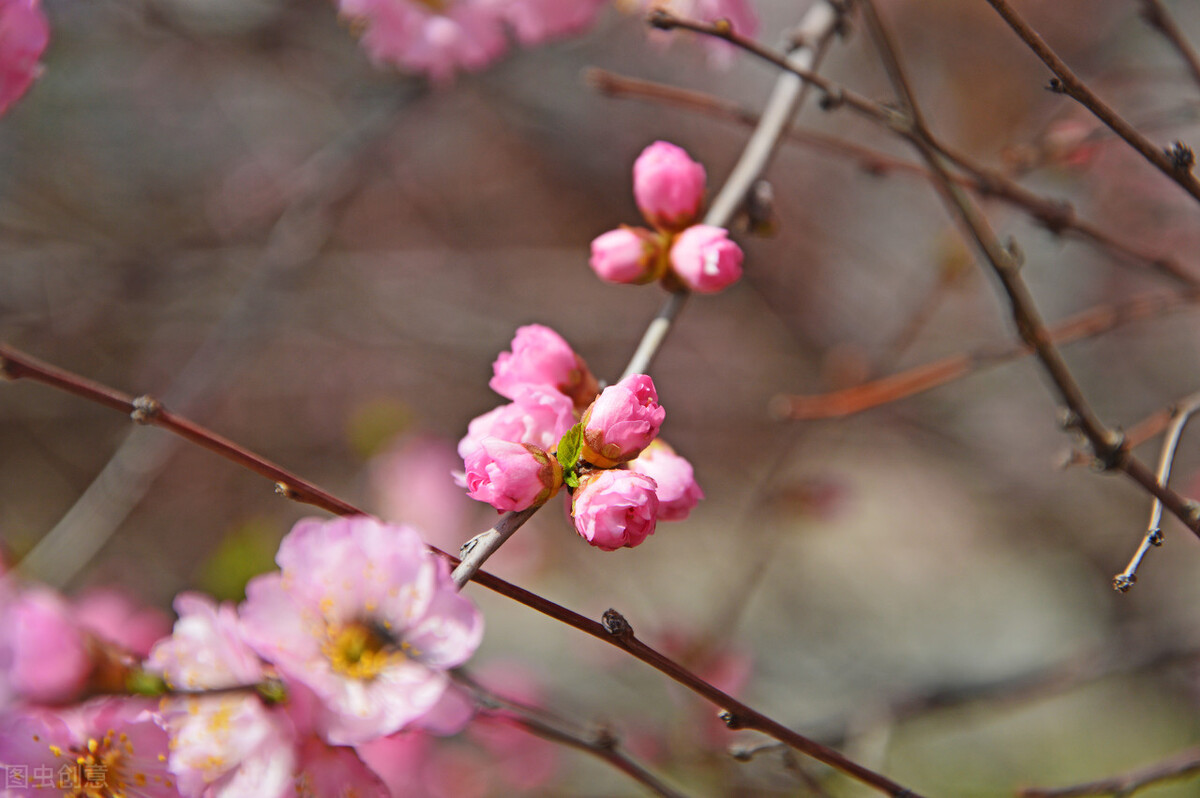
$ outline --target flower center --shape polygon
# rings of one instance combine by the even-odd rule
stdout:
[[[56,787],[64,798],[119,798],[142,793],[153,781],[172,788],[174,783],[160,775],[143,772],[135,767],[133,745],[127,734],[109,730],[101,739],[90,738],[85,746],[64,749],[56,745],[49,745],[51,753],[63,762],[50,773],[36,774],[32,787]]]
[[[330,626],[327,631],[328,638],[322,649],[335,671],[351,678],[365,680],[373,679],[397,658],[404,656],[383,628],[359,621],[339,626]]]

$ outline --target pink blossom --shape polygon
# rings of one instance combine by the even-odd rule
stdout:
[[[97,587],[88,590],[74,598],[74,618],[78,624],[99,637],[112,642],[141,658],[147,656],[155,642],[169,634],[172,627],[168,616],[157,608],[141,606],[122,590],[105,587]]]
[[[639,373],[605,389],[585,412],[582,419],[584,442],[582,453],[583,458],[594,465],[607,468],[636,457],[657,435],[665,417],[665,409],[660,406],[653,382],[649,376]]]
[[[363,516],[330,520],[302,519],[282,541],[276,558],[282,572],[258,577],[247,585],[247,599],[241,608],[243,632],[249,644],[288,679],[304,683],[321,702],[318,724],[326,740],[334,744],[355,744],[395,732],[429,711],[440,700],[448,682],[446,669],[463,663],[473,652],[482,638],[482,618],[472,604],[455,590],[446,561],[430,553],[415,530]]]
[[[548,451],[554,450],[559,440],[575,423],[574,406],[570,398],[563,393],[540,386],[522,385],[513,391],[516,401],[496,408],[472,420],[468,426],[468,433],[458,444],[458,453],[465,460],[480,447],[480,442],[488,436],[515,443],[532,444]]]
[[[37,703],[55,704],[67,702],[82,696],[93,666],[87,634],[73,619],[71,607],[64,598],[51,589],[38,585],[16,588],[5,578],[0,578],[6,595],[0,597],[0,698],[6,701],[18,698]]]
[[[131,796],[142,798],[179,798],[173,778],[166,768],[168,742],[166,733],[153,721],[152,702],[141,699],[104,699],[84,705],[81,709],[59,712],[21,711],[0,715],[0,777],[8,780],[8,787],[17,787],[0,795]],[[13,782],[17,773],[26,780],[23,789]]]
[[[534,324],[518,328],[511,345],[511,352],[502,352],[493,364],[494,377],[488,383],[492,389],[506,398],[518,400],[524,386],[533,386],[560,392],[572,398],[576,407],[586,407],[598,390],[597,383],[585,364],[562,337],[548,327]]]
[[[585,475],[573,497],[572,512],[577,531],[591,544],[607,551],[638,545],[654,532],[659,504],[654,480],[642,474],[622,469],[609,469]]]
[[[426,74],[436,82],[446,82],[458,70],[475,71],[484,68],[504,54],[508,47],[503,21],[495,3],[484,0],[448,0],[433,4],[419,0],[339,0],[339,12],[363,27],[362,44],[375,63],[394,65],[406,71]]]
[[[667,521],[684,520],[704,495],[694,477],[693,467],[687,459],[679,455],[667,444],[660,440],[655,440],[635,459],[627,464],[630,470],[652,478],[656,483],[659,502],[658,519]]]
[[[487,502],[500,511],[518,511],[542,504],[554,495],[562,484],[562,469],[557,460],[539,447],[484,437],[478,449],[465,460],[468,495],[477,500]]]
[[[660,276],[660,264],[665,266],[660,238],[647,229],[623,226],[602,234],[591,242],[590,266],[602,280],[622,284],[637,284],[650,282]]]
[[[388,798],[389,792],[383,781],[370,769],[353,749],[345,747],[333,747],[315,738],[310,738],[300,747],[300,766],[290,794],[296,798]],[[251,791],[238,794],[246,796],[258,796],[262,793]]]
[[[511,27],[518,41],[523,45],[528,46],[563,37],[580,33],[593,24],[599,10],[607,0],[500,0],[496,4],[505,20]]]
[[[172,743],[167,765],[176,778],[182,795],[230,798],[250,794],[271,798],[281,798],[289,794],[293,783],[295,731],[283,712],[269,710],[253,692],[220,695],[175,697],[164,700],[160,710],[160,722],[170,733]],[[232,603],[218,604],[201,594],[181,593],[173,603],[179,616],[171,636],[155,645],[150,658],[150,666],[162,672],[169,686],[191,691],[256,684],[264,678],[263,663],[241,638],[240,623]]]
[[[706,176],[704,167],[690,158],[685,150],[669,142],[657,141],[645,148],[633,165],[633,189],[636,202],[647,221],[660,230],[675,232],[692,224],[698,216],[704,196]]]
[[[11,104],[21,97],[42,70],[38,61],[48,42],[49,34],[49,25],[39,5],[39,0],[0,0],[0,114],[4,113]]]
[[[707,225],[695,225],[686,229],[676,238],[669,255],[674,272],[690,290],[700,293],[717,293],[737,281],[742,275],[743,253],[739,246],[729,239],[726,229]]]

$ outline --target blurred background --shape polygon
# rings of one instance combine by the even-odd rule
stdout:
[[[319,0],[46,0],[53,31],[43,76],[0,122],[0,341],[133,394],[146,393],[362,508],[421,525],[430,541],[450,551],[491,524],[495,513],[460,496],[448,476],[468,420],[504,401],[487,388],[492,362],[520,325],[536,321],[559,330],[601,379],[615,380],[665,296],[659,288],[602,285],[587,266],[589,240],[620,223],[638,223],[629,170],[639,150],[660,137],[682,145],[707,167],[713,193],[736,161],[749,129],[661,104],[605,97],[583,80],[590,66],[708,92],[760,109],[776,74],[742,57],[722,71],[686,36],[650,41],[638,16],[607,9],[587,35],[513,54],[491,68],[441,87],[372,66],[333,4]],[[779,228],[771,238],[734,232],[747,251],[746,279],[721,295],[691,299],[651,371],[668,414],[662,435],[694,464],[707,498],[686,522],[666,523],[640,548],[605,554],[584,544],[555,500],[521,531],[488,569],[593,618],[616,606],[644,639],[708,674],[755,707],[932,796],[1000,796],[1023,786],[1082,782],[1152,762],[1199,742],[1200,543],[1171,518],[1128,595],[1110,588],[1144,534],[1150,500],[1125,479],[1061,465],[1072,447],[1045,379],[1031,361],[990,368],[940,389],[839,420],[780,421],[768,409],[778,394],[820,394],[950,355],[1012,342],[1006,308],[925,180],[800,143],[784,143],[769,171]],[[199,588],[236,601],[248,576],[271,568],[276,542],[307,509],[276,497],[269,482],[102,408],[30,383],[0,389],[0,536],[7,556],[68,591],[113,584],[165,612],[176,591]],[[936,132],[981,163],[1007,170],[1039,194],[1065,200],[1113,238],[1176,259],[1199,276],[1200,209],[1177,187],[1103,132],[1070,100],[1042,89],[1049,75],[983,1],[880,0]],[[763,742],[756,734],[726,732],[710,707],[625,655],[474,586],[489,629],[472,669],[499,692],[513,689],[585,729],[608,728],[656,772],[691,795],[820,795],[866,794],[818,765],[766,751],[743,764],[725,752]],[[1156,142],[1196,139],[1199,90],[1165,40],[1141,20],[1135,0],[1027,0],[1016,5],[1076,70]],[[1197,321],[1187,307],[1070,345],[1066,357],[1104,421],[1125,428],[1197,390]],[[1020,245],[1026,277],[1047,320],[1179,285],[1088,244],[1051,234],[1017,208],[987,202],[995,229]],[[553,748],[541,779],[505,781],[504,758],[470,735],[434,743],[416,768],[441,769],[418,788],[431,795],[637,795],[639,786],[581,753]],[[865,94],[887,100],[888,86],[864,32],[856,26],[831,49],[822,71]],[[807,105],[797,125],[915,162],[904,145],[849,113]],[[763,2],[761,40],[778,44],[810,3]],[[1192,434],[1181,445],[1172,483],[1190,495],[1200,461]],[[1169,2],[1184,32],[1200,42],[1200,6]],[[1156,798],[1200,794],[1194,781],[1145,791]],[[1155,463],[1155,440],[1137,453]]]

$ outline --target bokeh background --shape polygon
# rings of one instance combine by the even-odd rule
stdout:
[[[722,71],[687,37],[650,41],[639,18],[609,8],[589,34],[512,56],[443,88],[372,66],[332,3],[316,0],[46,0],[54,31],[43,77],[0,123],[0,340],[133,394],[147,393],[364,508],[422,525],[430,540],[452,550],[495,517],[454,493],[452,448],[471,418],[503,401],[486,387],[492,361],[522,323],[555,327],[605,380],[616,379],[665,295],[657,288],[601,285],[586,265],[590,238],[620,223],[636,223],[629,169],[640,148],[661,137],[682,145],[707,166],[713,191],[735,162],[749,131],[723,120],[596,92],[582,76],[590,66],[701,90],[760,108],[776,75],[744,58]],[[771,238],[737,233],[747,252],[746,280],[719,296],[692,299],[651,370],[668,414],[663,436],[692,461],[708,497],[686,522],[665,523],[642,548],[604,554],[580,540],[556,500],[521,531],[491,570],[589,616],[618,607],[640,635],[721,681],[761,710],[932,796],[1009,796],[1017,787],[1085,781],[1154,761],[1199,742],[1200,544],[1172,519],[1130,594],[1110,589],[1144,531],[1150,501],[1123,479],[1061,465],[1073,442],[1059,429],[1056,402],[1034,363],[1009,364],[845,420],[780,422],[768,410],[777,394],[815,394],[1014,337],[995,285],[962,245],[929,184],[906,173],[873,174],[845,156],[785,143],[770,169],[779,227]],[[0,531],[7,556],[67,590],[111,583],[166,611],[176,591],[200,588],[234,600],[304,508],[278,498],[267,481],[96,406],[29,383],[0,388]],[[935,130],[983,163],[1020,172],[1024,185],[1065,201],[1116,237],[1176,258],[1199,275],[1200,211],[1184,193],[1100,130],[1069,99],[1043,90],[1048,74],[982,1],[881,0]],[[634,754],[690,795],[812,795],[797,766],[839,797],[865,793],[819,766],[766,751],[745,764],[725,754],[762,738],[723,730],[712,708],[617,652],[478,588],[467,588],[487,615],[488,636],[473,665],[499,691],[519,688],[582,729],[611,728]],[[1195,139],[1199,89],[1132,0],[1028,0],[1017,5],[1085,78],[1158,142]],[[1186,308],[1069,346],[1066,357],[1104,420],[1126,427],[1197,389],[1197,320]],[[993,224],[1025,252],[1024,272],[1048,320],[1175,284],[1087,245],[1052,235],[1019,211],[988,203]],[[501,762],[466,738],[436,742],[421,766],[459,772],[432,794],[636,795],[638,786],[584,755],[563,749],[538,783],[505,782]],[[861,29],[833,46],[822,70],[871,97],[888,98],[887,82]],[[810,103],[797,124],[915,161],[903,145],[845,111],[823,112]],[[760,2],[764,42],[778,43],[809,3]],[[1190,495],[1200,461],[1192,434],[1181,445],[1173,482]],[[1173,2],[1182,30],[1200,42],[1200,6]],[[1200,794],[1188,782],[1145,791],[1156,798]]]

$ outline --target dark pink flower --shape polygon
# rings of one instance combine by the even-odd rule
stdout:
[[[639,373],[605,389],[585,412],[582,419],[584,440],[582,455],[586,461],[602,468],[608,468],[633,458],[656,438],[665,417],[665,409],[660,406],[653,382],[649,376]]]
[[[704,495],[695,479],[693,468],[689,461],[676,453],[669,445],[660,440],[655,440],[635,459],[628,463],[628,469],[651,477],[656,483],[659,502],[659,519],[669,521],[684,520]]]
[[[0,114],[21,97],[42,70],[38,61],[48,42],[49,34],[49,25],[39,5],[39,0],[0,0]]]
[[[256,577],[247,587],[247,599],[241,608],[243,635],[253,649],[289,679],[305,684],[321,703],[317,723],[326,740],[337,745],[355,744],[393,733],[425,714],[439,702],[449,680],[445,670],[465,662],[482,638],[482,617],[467,598],[457,592],[446,561],[430,553],[415,530],[360,516],[323,521],[308,518],[299,522],[282,542],[276,558],[282,572]]]
[[[607,551],[640,545],[655,529],[659,504],[654,479],[625,469],[609,469],[585,475],[573,496],[572,511],[577,532],[591,544]]]
[[[478,449],[465,459],[468,494],[471,498],[488,503],[500,511],[519,511],[544,503],[558,491],[563,481],[562,468],[556,459],[541,448],[532,445],[515,443],[486,436],[480,443]]]
[[[697,219],[704,198],[706,175],[703,166],[690,158],[685,150],[669,142],[657,141],[646,148],[635,161],[633,168],[633,189],[636,202],[647,221],[659,230],[675,232],[690,226]]]
[[[690,290],[700,293],[717,293],[738,280],[742,274],[743,253],[739,246],[728,238],[728,232],[723,228],[706,225],[693,225],[678,235],[671,248],[669,256],[674,273]]]
[[[646,229],[623,226],[600,235],[592,241],[589,265],[602,280],[620,284],[638,284],[650,282],[660,276],[660,266],[665,266],[662,241],[657,235]]]
[[[493,364],[494,375],[488,385],[499,394],[517,401],[527,385],[560,392],[572,398],[576,408],[587,406],[598,390],[597,383],[585,364],[562,337],[548,327],[534,324],[518,328],[511,345],[511,352],[502,352]]]

